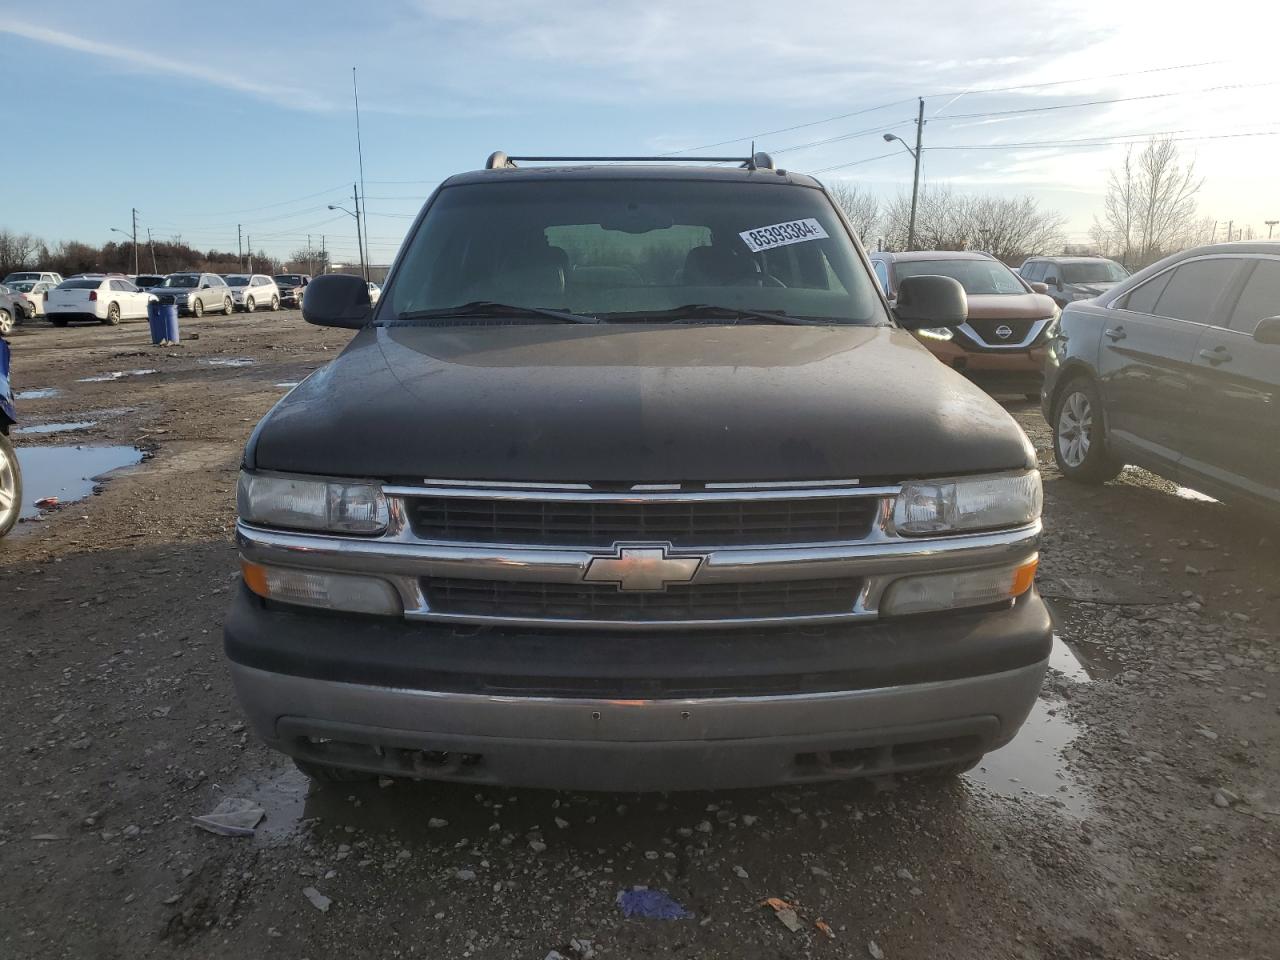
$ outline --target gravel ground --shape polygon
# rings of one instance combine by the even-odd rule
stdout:
[[[1040,412],[1022,401],[1009,406],[1040,449],[1048,502],[1040,587],[1053,602],[1062,638],[1041,702],[1020,738],[960,781],[943,784],[876,782],[798,789],[656,796],[578,795],[391,782],[315,787],[248,735],[232,697],[220,649],[220,625],[237,564],[231,540],[238,455],[252,426],[289,385],[332,358],[350,334],[310,327],[290,311],[185,322],[181,347],[151,348],[144,325],[20,328],[13,339],[16,388],[57,393],[18,402],[25,425],[89,422],[89,427],[16,437],[25,457],[96,457],[53,452],[70,444],[136,446],[143,462],[115,473],[86,498],[21,526],[0,548],[6,590],[0,627],[9,666],[0,676],[0,761],[8,772],[0,794],[0,958],[285,957],[586,957],[1247,958],[1280,956],[1280,753],[1280,588],[1277,527],[1136,470],[1097,490],[1070,486],[1055,473]],[[253,839],[214,837],[190,824],[226,796],[254,798],[268,813]],[[636,885],[666,892],[692,916],[675,920],[625,919],[615,898]],[[70,488],[90,468],[54,464],[54,473],[28,474],[31,497]],[[793,918],[761,903],[777,896],[794,909]]]

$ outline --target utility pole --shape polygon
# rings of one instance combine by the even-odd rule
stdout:
[[[1228,225],[1226,242],[1232,242],[1233,225],[1234,221],[1229,219]]]
[[[137,241],[137,208],[131,208],[132,218],[132,241],[134,265],[134,276],[136,277],[139,272],[139,255]]]
[[[924,104],[923,98],[919,98],[916,145],[914,155],[914,170],[912,199],[909,223],[907,250],[914,250],[919,187],[920,169],[921,165]]]
[[[353,97],[355,109],[360,190],[361,197],[365,194],[364,184],[362,146],[358,97],[358,89],[356,79],[356,69],[354,65],[352,69],[353,77]],[[369,279],[367,260],[364,243],[361,241],[362,270],[366,284]],[[359,198],[356,203],[358,237],[359,239],[361,210]],[[367,217],[366,215],[365,231],[367,235]]]
[[[247,272],[252,273],[253,258],[251,240],[251,236],[247,235],[245,236],[246,243],[246,247],[248,259],[248,268]]]
[[[311,253],[311,235],[307,234],[307,251],[308,275],[314,275],[314,271]]]
[[[364,243],[362,238],[360,209],[359,200],[359,195],[356,184],[353,183],[353,196],[356,211],[355,216],[357,231],[357,238],[361,264],[362,274],[367,284],[368,281],[368,271],[365,253]]]
[[[242,227],[238,223],[237,228],[238,267],[239,269],[244,270],[244,259],[242,237]]]
[[[153,241],[150,226],[147,229],[148,242],[153,263],[153,273],[158,273],[158,269]]]
[[[320,248],[321,252],[322,272],[327,273],[327,267],[328,265],[326,247],[326,235],[321,235],[321,244]]]
[[[1267,220],[1263,222],[1268,226],[1268,240],[1272,239],[1273,231],[1275,225],[1280,222],[1276,220]]]

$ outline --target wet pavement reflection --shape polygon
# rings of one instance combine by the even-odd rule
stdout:
[[[16,449],[23,480],[23,500],[19,518],[31,518],[40,514],[35,502],[48,497],[57,497],[62,505],[84,498],[92,492],[97,478],[113,470],[139,463],[143,455],[138,448],[124,445],[102,446],[29,446],[18,445]]]
[[[60,396],[62,391],[57,388],[37,388],[18,392],[14,395],[16,401],[43,399]]]
[[[89,428],[96,425],[97,421],[79,421],[75,422],[48,423],[24,426],[15,430],[15,434],[46,434],[75,431]]]
[[[77,382],[86,383],[111,382],[130,377],[138,377],[152,375],[159,372],[155,369],[135,369],[123,371],[113,371],[93,376],[78,379]]]

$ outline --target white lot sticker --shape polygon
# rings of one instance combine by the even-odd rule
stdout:
[[[814,217],[771,225],[741,232],[740,236],[751,252],[758,252],[776,247],[817,239],[827,238],[829,236],[820,223]]]

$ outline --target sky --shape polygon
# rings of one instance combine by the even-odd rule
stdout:
[[[1038,4],[1000,0],[920,0],[910,5],[841,0],[680,0],[500,0],[379,0],[361,5],[324,0],[202,4],[121,0],[0,0],[0,81],[11,137],[0,159],[0,227],[55,240],[117,240],[137,207],[140,235],[182,239],[202,249],[237,249],[237,226],[257,248],[282,258],[322,237],[335,260],[356,259],[355,220],[328,204],[351,204],[352,183],[359,180],[351,69],[357,68],[371,260],[389,262],[423,201],[443,177],[481,166],[489,152],[570,154],[747,153],[753,140],[782,166],[866,189],[886,198],[911,187],[912,159],[885,131],[912,140],[917,97],[925,97],[923,182],[971,192],[1030,195],[1067,218],[1068,240],[1082,242],[1101,207],[1107,175],[1133,140],[1169,132],[1204,179],[1200,212],[1237,226],[1280,218],[1280,76],[1275,49],[1280,3],[1217,1],[1186,20],[1169,0],[1076,0]]]

